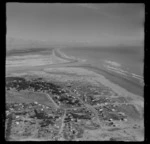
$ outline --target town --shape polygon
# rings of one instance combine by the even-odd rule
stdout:
[[[33,139],[54,140],[58,140],[62,138],[65,140],[73,140],[83,138],[85,130],[94,130],[99,129],[102,127],[101,123],[104,122],[110,128],[117,128],[114,122],[119,121],[125,122],[128,121],[128,112],[115,103],[122,103],[126,104],[125,99],[117,97],[117,94],[107,88],[103,86],[100,87],[88,84],[84,85],[80,83],[74,82],[57,85],[48,81],[45,81],[41,78],[37,78],[32,80],[28,80],[22,77],[7,77],[6,80],[6,130],[5,134],[6,140],[26,139],[28,138]],[[12,98],[19,99],[18,102],[13,102]],[[16,93],[21,93],[17,96]],[[25,92],[29,91],[30,93]]]

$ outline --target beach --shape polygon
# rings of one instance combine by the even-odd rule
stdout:
[[[122,96],[127,97],[131,97],[135,103],[139,104],[142,108],[144,106],[143,101],[144,101],[142,95],[142,89],[139,85],[135,85],[129,81],[126,80],[121,78],[114,75],[106,74],[109,73],[101,69],[97,69],[87,64],[81,62],[73,57],[66,56],[63,52],[62,55],[59,50],[54,50],[51,56],[46,58],[43,56],[46,60],[41,62],[40,60],[43,59],[37,55],[33,56],[26,56],[19,58],[21,57],[15,57],[10,60],[9,58],[8,63],[8,65],[6,62],[6,67],[10,68],[11,67],[15,67],[15,72],[17,68],[17,66],[19,70],[21,66],[24,69],[20,70],[20,72],[26,70],[26,68],[23,67],[26,67],[27,65],[27,72],[37,74],[49,75],[54,75],[54,77],[59,77],[59,79],[64,80],[62,76],[61,77],[61,73],[70,74],[86,77],[88,81],[88,76],[93,78],[89,78],[90,79],[94,82],[102,83],[103,84],[110,88],[117,93]],[[17,60],[10,64],[9,61],[15,60],[13,59]],[[30,68],[30,66],[32,62],[34,67]],[[55,76],[55,73],[60,73],[60,75]],[[23,62],[20,62],[20,59],[23,59]],[[130,92],[131,88],[134,93]],[[35,61],[37,65],[37,67],[34,63]],[[76,65],[72,66],[72,63]],[[39,60],[38,64],[37,60]],[[19,74],[17,73],[15,74],[17,75]],[[123,81],[127,81],[126,83]],[[47,62],[51,61],[50,62],[50,63]],[[139,86],[140,90],[138,88]],[[125,86],[123,87],[120,86]]]
[[[127,105],[129,104],[134,105],[139,114],[138,118],[133,116],[134,117],[131,116],[131,120],[125,125],[121,123],[120,125],[121,133],[120,137],[122,137],[127,134],[125,134],[122,129],[127,128],[128,133],[128,131],[132,131],[134,132],[133,137],[135,137],[135,139],[140,141],[143,140],[143,135],[138,131],[142,131],[143,127],[143,115],[144,103],[144,99],[142,95],[142,87],[139,86],[141,85],[136,85],[134,81],[132,82],[120,76],[117,76],[117,74],[112,74],[106,70],[97,68],[92,66],[84,61],[80,59],[77,59],[74,57],[65,56],[65,54],[58,50],[54,50],[51,55],[34,55],[30,56],[30,55],[10,57],[6,59],[6,72],[7,76],[12,77],[20,76],[20,77],[24,76],[25,77],[27,76],[44,78],[47,81],[59,83],[63,85],[63,83],[66,84],[69,82],[84,84],[93,85],[100,87],[105,87],[109,90],[112,95],[109,96],[110,98],[115,99],[121,97],[125,98],[128,102]],[[97,140],[104,140],[104,138],[102,135],[101,139],[97,138],[102,134],[107,133],[108,137],[107,139],[112,136],[113,136],[111,132],[110,137],[106,126],[105,126],[100,129],[101,130],[95,131],[94,130],[95,137]],[[131,128],[132,129],[126,127],[130,126],[129,125],[133,126],[134,124],[133,120],[136,121],[140,128],[135,131]],[[91,141],[94,137],[93,134],[85,131],[85,140],[89,136]],[[114,132],[114,137],[120,135],[116,132]],[[130,115],[133,115],[132,112]]]
[[[6,7],[7,29],[6,37],[5,82],[5,140],[8,141],[120,141],[142,141],[147,140],[145,137],[144,112],[145,104],[144,57],[144,36],[145,6],[143,3],[137,4],[101,3],[74,3],[70,4],[52,3],[7,3]]]
[[[95,73],[100,74],[104,76],[111,81],[123,87],[129,91],[141,96],[143,96],[143,89],[144,85],[139,83],[139,81],[137,84],[137,80],[133,79],[128,79],[116,73],[113,73],[102,67],[100,68],[94,66],[87,62],[82,60],[83,59],[76,59],[78,58],[68,56],[58,49],[54,49],[51,55],[35,55],[17,56],[13,56],[6,58],[6,73],[9,73],[9,71],[17,71],[15,70],[21,71],[33,69],[37,70],[41,70],[46,67],[50,67],[54,68],[61,67],[73,67],[84,68],[88,70],[94,71]]]

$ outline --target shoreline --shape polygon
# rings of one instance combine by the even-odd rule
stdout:
[[[88,70],[90,70],[98,74],[102,75],[107,79],[111,81],[111,82],[120,86],[133,93],[141,96],[142,98],[143,96],[143,87],[135,82],[124,78],[119,75],[112,73],[109,72],[109,71],[93,66],[92,65],[87,63],[82,63],[84,62],[77,59],[68,57],[70,56],[65,56],[65,54],[58,49],[53,49],[53,52],[51,56],[58,58],[58,59],[67,60],[67,62],[61,63],[55,63],[42,65],[32,66],[20,66],[12,67],[12,68],[6,65],[6,75],[8,70],[9,72],[9,68],[12,69],[12,73],[14,70],[14,74],[17,69],[18,69],[18,71],[26,70],[30,70],[29,71],[33,69],[34,70],[41,70],[45,68],[46,67],[52,68],[63,67],[79,67],[84,68]]]
[[[76,74],[82,77],[82,76],[87,78],[85,78],[87,82],[93,82],[91,83],[96,82],[98,84],[100,84],[105,85],[105,86],[110,88],[121,96],[127,97],[129,96],[130,98],[130,96],[136,99],[137,98],[138,100],[138,98],[142,100],[143,100],[143,97],[139,96],[141,95],[135,94],[129,91],[123,87],[122,87],[119,85],[114,83],[107,78],[102,74],[98,74],[95,72],[91,70],[88,70],[82,67],[83,68],[79,67],[63,67],[61,68],[46,68],[45,67],[44,72],[56,72],[60,71],[58,72],[63,72],[71,74]]]
[[[144,94],[144,84],[142,85],[136,81],[132,79],[133,80],[130,80],[126,78],[121,76],[122,75],[118,75],[115,73],[111,73],[111,72],[106,70],[106,69],[95,67],[97,66],[92,66],[91,64],[87,63],[80,63],[82,62],[78,60],[76,61],[77,65],[69,66],[65,66],[68,67],[77,67],[86,68],[88,70],[92,70],[92,71],[97,73],[98,74],[102,75],[108,79],[112,82],[120,86],[133,93],[141,96],[142,98]],[[60,49],[59,52],[61,56],[62,56],[61,53]],[[64,52],[63,55],[65,55]],[[64,57],[60,57],[62,58]]]
[[[103,85],[107,87],[111,90],[118,94],[118,96],[124,97],[128,99],[128,98],[130,99],[130,103],[135,105],[139,110],[144,107],[144,98],[137,94],[135,94],[129,91],[123,87],[122,87],[119,85],[114,83],[107,78],[103,75],[102,74],[98,74],[90,70],[84,69],[86,68],[68,67],[64,67],[58,68],[59,67],[55,68],[46,68],[41,71],[37,71],[33,70],[27,71],[27,72],[20,75],[19,73],[13,73],[12,76],[31,75],[31,76],[44,77],[42,78],[52,81],[50,80],[60,82],[58,81],[66,83],[69,80],[73,81],[84,82],[99,85]],[[65,76],[61,74],[62,72],[68,74],[75,74],[75,78],[74,76]],[[60,74],[56,75],[57,74],[52,74],[49,72],[60,72]],[[79,77],[77,78],[76,75],[81,77]]]
[[[138,95],[133,95],[135,94],[131,93],[125,89],[116,84],[113,83],[103,75],[102,74],[98,74],[90,70],[84,69],[86,68],[76,67],[60,67],[54,68],[50,67],[52,68],[48,68],[42,69],[41,71],[37,71],[31,70],[26,72],[28,73],[24,73],[24,75],[31,75],[31,79],[32,77],[32,75],[36,77],[40,77],[46,79],[44,80],[53,82],[53,76],[56,77],[56,83],[58,79],[58,82],[63,81],[61,82],[66,83],[71,80],[72,81],[76,81],[76,79],[79,83],[83,82],[83,85],[85,81],[88,85],[89,83],[93,84],[94,81],[99,87],[100,85],[98,84],[100,84],[109,88],[107,89],[118,94],[115,98],[124,97],[124,98],[129,100],[125,105],[127,106],[124,108],[128,108],[127,104],[128,105],[134,105],[135,110],[138,111],[139,117],[136,117],[136,115],[132,117],[132,112],[130,116],[130,111],[129,113],[129,119],[128,123],[129,125],[120,124],[118,127],[122,129],[127,129],[126,133],[127,132],[131,132],[132,129],[136,138],[141,137],[143,138],[143,135],[139,134],[137,130],[139,130],[143,129],[143,119],[142,114],[144,105],[144,101],[143,98]],[[114,133],[109,133],[109,130],[106,124],[106,128],[105,129],[105,124],[100,131],[95,131],[95,135],[99,136],[100,133],[104,134],[106,133],[114,135],[117,135],[117,132],[113,134]],[[74,74],[74,73],[80,76],[81,77],[77,78],[72,76],[68,76],[68,75],[66,77],[61,74],[61,72],[65,72],[66,74]],[[132,125],[133,127],[134,123],[135,121],[138,125],[140,127],[136,130],[131,127]],[[56,72],[60,72],[59,78],[58,76],[57,78],[55,72]],[[124,131],[120,131],[122,135],[125,134],[125,135],[127,134],[122,132]],[[50,75],[52,74],[49,72],[54,72],[54,75]],[[114,98],[113,94],[112,96],[111,94],[110,97]],[[17,74],[16,72],[16,76],[19,76],[18,72]],[[130,121],[130,117],[133,119],[133,120]],[[124,107],[124,103],[122,106]],[[129,108],[129,112],[130,110],[130,106]],[[119,124],[119,123],[120,122],[116,123]],[[91,135],[86,135],[89,136]]]
[[[141,97],[145,97],[143,96],[144,90],[144,86],[142,86],[134,82],[124,78],[125,77],[122,77],[113,73],[113,74],[108,71],[107,71],[103,69],[98,68],[90,65],[83,65],[85,64],[78,66],[73,66],[75,67],[79,67],[84,68],[88,70],[91,70],[96,73],[102,75],[107,79],[111,81],[111,82],[120,86],[124,88],[130,92],[141,96]],[[70,67],[72,66],[67,66]]]

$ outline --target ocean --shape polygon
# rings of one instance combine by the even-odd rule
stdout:
[[[128,73],[133,73],[141,77],[143,77],[143,64],[144,55],[143,53],[144,49],[135,48],[128,48],[124,47],[126,48],[105,48],[65,48],[59,49],[68,56],[73,56],[73,57],[86,60],[87,63],[89,63],[94,66],[97,67],[101,68],[105,66],[103,65],[109,65],[120,68],[121,69],[130,72]]]
[[[95,68],[107,71],[111,74],[114,74],[118,76],[122,79],[121,81],[116,77],[117,78],[111,76],[112,81],[116,82],[117,84],[119,80],[119,82],[122,86],[126,88],[130,91],[140,95],[143,95],[144,78],[143,73],[144,61],[143,63],[144,55],[144,48],[137,47],[133,47],[111,48],[89,48],[84,47],[80,48],[71,48],[67,47],[69,48],[61,48],[60,51],[66,55],[66,57],[76,58],[80,60],[86,64],[87,65],[88,64],[94,68]],[[124,80],[130,81],[129,82],[124,82]]]
[[[66,47],[68,48],[45,49],[42,51],[38,49],[31,51],[33,50],[27,51],[29,50],[21,51],[13,52],[13,51],[7,55],[8,60],[10,56],[14,56],[19,55],[19,57],[23,58],[30,55],[32,51],[32,55],[31,57],[33,58],[38,55],[41,56],[42,59],[32,61],[39,65],[39,62],[44,62],[44,63],[41,64],[45,64],[45,57],[46,58],[53,53],[57,56],[70,62],[63,64],[59,64],[65,66],[80,66],[94,71],[100,74],[102,74],[107,78],[113,82],[136,94],[143,96],[143,88],[144,84],[143,75],[143,67],[144,51],[143,49],[139,47],[135,47],[109,48],[107,47],[103,48],[93,47],[95,48],[87,47]],[[46,61],[50,64],[50,58],[48,62],[47,58]],[[24,61],[28,64],[30,62]],[[22,62],[21,60],[17,62]],[[11,63],[14,61],[10,61]]]

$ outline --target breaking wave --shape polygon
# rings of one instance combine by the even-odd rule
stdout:
[[[139,84],[144,84],[144,80],[143,76],[138,75],[134,73],[132,73],[126,70],[128,68],[124,68],[121,64],[114,61],[106,60],[104,61],[104,65],[103,65],[105,69],[107,69],[109,71],[119,74],[128,79],[132,78],[137,80],[141,83]]]

